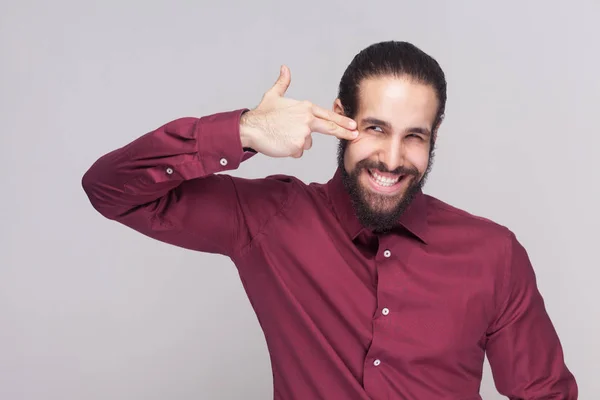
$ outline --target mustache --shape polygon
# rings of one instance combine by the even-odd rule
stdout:
[[[407,175],[418,176],[420,172],[414,167],[411,168],[400,166],[393,170],[388,169],[384,162],[377,162],[369,160],[363,160],[356,164],[356,171],[358,172],[363,169],[374,169],[383,172],[401,175]]]

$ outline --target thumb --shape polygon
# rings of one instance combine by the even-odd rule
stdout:
[[[284,96],[291,82],[291,74],[288,67],[283,64],[280,69],[280,74],[277,80],[274,85],[269,91],[270,94],[282,97]]]

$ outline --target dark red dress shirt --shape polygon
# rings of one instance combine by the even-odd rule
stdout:
[[[397,231],[376,236],[359,224],[337,170],[330,182],[306,184],[291,176],[275,175],[261,179],[244,179],[219,173],[235,169],[254,153],[242,150],[239,132],[239,119],[243,109],[199,118],[182,118],[169,123],[100,158],[83,176],[83,186],[92,204],[102,215],[158,240],[189,249],[228,256],[234,263],[265,335],[273,368],[274,398],[287,400],[478,399],[485,353],[489,360],[498,392],[513,399],[577,399],[577,384],[564,362],[562,347],[536,285],[535,273],[524,249],[509,229],[453,207],[420,192],[401,219]]]

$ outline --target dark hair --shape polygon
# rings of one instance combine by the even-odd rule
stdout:
[[[387,41],[374,44],[366,48],[356,55],[345,71],[340,82],[338,96],[343,106],[345,115],[351,118],[355,117],[358,110],[359,101],[358,97],[360,84],[364,79],[373,77],[386,76],[402,77],[407,76],[420,83],[431,85],[437,93],[439,104],[438,111],[432,129],[436,128],[443,117],[445,111],[446,97],[446,82],[444,73],[436,60],[409,42],[395,41]]]

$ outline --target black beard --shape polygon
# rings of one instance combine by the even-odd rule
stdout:
[[[433,164],[434,154],[434,144],[432,141],[427,168],[420,180],[417,168],[409,168],[399,167],[392,171],[388,171],[385,164],[366,160],[359,161],[350,175],[344,167],[345,152],[348,141],[340,140],[338,147],[338,167],[341,171],[343,184],[351,199],[357,218],[363,226],[377,233],[389,232],[398,225],[398,220],[413,200],[416,194],[421,190],[425,183]],[[409,179],[409,186],[402,195],[391,198],[386,198],[366,190],[360,185],[359,178],[362,171],[367,169],[376,169],[380,171],[406,175],[403,179]],[[390,201],[396,201],[395,206],[388,210],[374,210],[371,204],[382,206]]]

